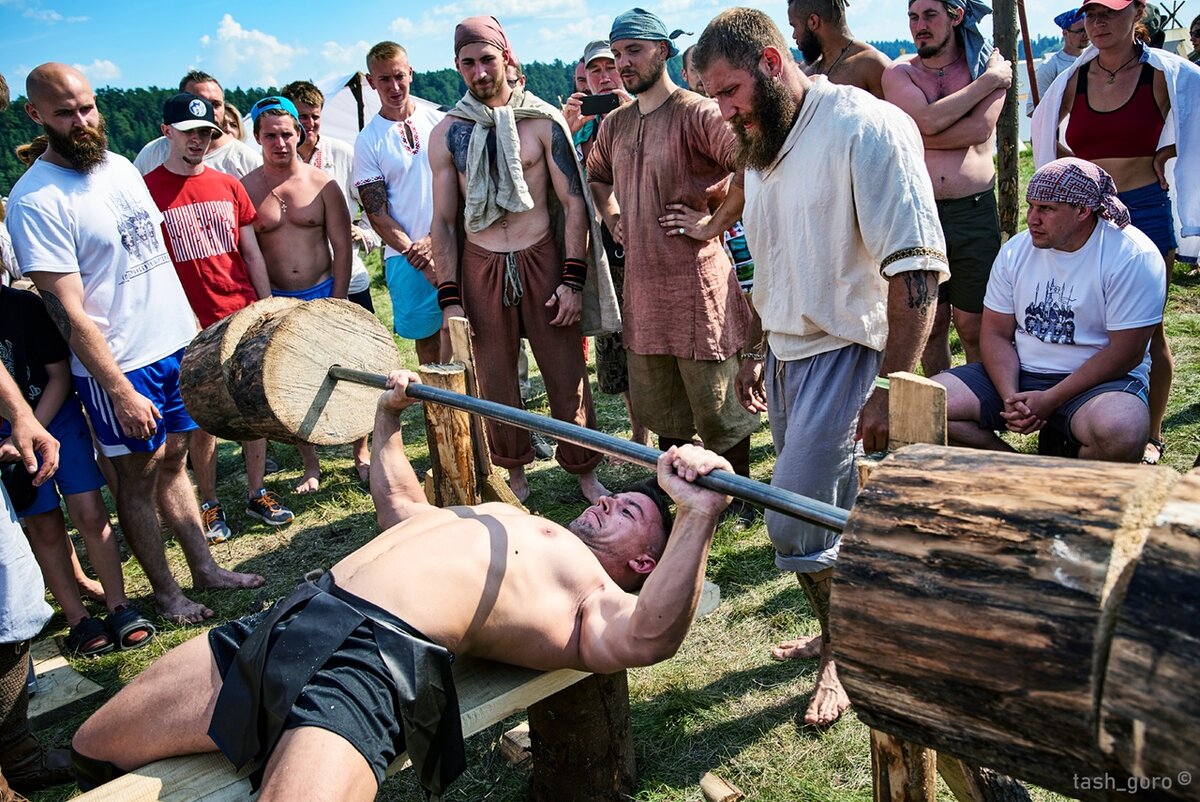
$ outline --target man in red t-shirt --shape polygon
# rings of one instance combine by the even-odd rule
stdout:
[[[204,165],[202,160],[212,137],[220,132],[211,103],[204,98],[190,93],[179,93],[164,103],[162,131],[170,147],[167,161],[144,177],[152,197],[164,216],[164,238],[189,303],[203,328],[271,294],[265,263],[254,234],[255,208],[239,180]],[[201,508],[209,542],[221,542],[231,535],[216,493],[216,437],[198,429],[191,434],[190,447],[193,471],[202,499]],[[266,440],[242,443],[247,477],[248,495],[245,511],[271,525],[287,525],[294,517],[265,486]]]

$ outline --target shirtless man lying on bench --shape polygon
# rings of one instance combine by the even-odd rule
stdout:
[[[415,402],[404,393],[416,374],[393,372],[377,407],[371,487],[382,534],[335,565],[317,583],[305,582],[271,609],[221,626],[176,648],[145,671],[84,723],[73,739],[81,786],[87,787],[164,757],[221,750],[235,766],[254,765],[253,782],[263,786],[260,801],[310,799],[371,800],[391,761],[406,748],[423,785],[437,796],[465,767],[459,712],[449,665],[454,655],[471,655],[543,670],[574,668],[602,674],[671,658],[686,635],[701,593],[707,555],[718,516],[730,499],[690,483],[715,468],[733,470],[725,459],[695,446],[670,449],[658,461],[658,482],[677,504],[674,524],[657,487],[605,497],[565,527],[501,503],[441,509],[429,505],[404,451],[398,414]]]

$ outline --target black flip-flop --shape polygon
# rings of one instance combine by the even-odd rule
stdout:
[[[152,641],[157,632],[155,625],[141,614],[138,608],[132,605],[124,605],[108,615],[107,620],[108,627],[113,636],[116,646],[122,650],[131,650],[144,647]],[[146,637],[133,641],[129,640],[130,636],[139,632],[147,632]]]
[[[64,640],[64,645],[69,652],[76,656],[91,657],[113,651],[116,646],[116,642],[104,622],[90,616],[82,619],[79,623],[72,627]],[[100,646],[84,649],[86,645],[99,637],[104,637],[104,643]]]

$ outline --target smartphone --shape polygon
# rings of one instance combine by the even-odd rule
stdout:
[[[607,94],[598,94],[586,96],[581,99],[581,114],[585,116],[589,116],[607,113],[617,108],[620,104],[620,97],[613,93]]]

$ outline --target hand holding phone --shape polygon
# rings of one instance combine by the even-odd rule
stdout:
[[[580,109],[582,115],[587,116],[592,116],[606,113],[619,107],[621,101],[619,96],[613,93],[590,95],[582,98]]]

